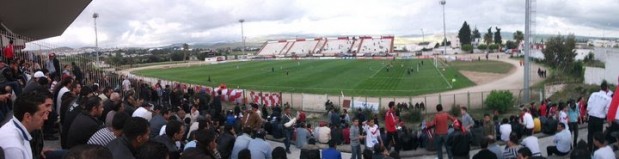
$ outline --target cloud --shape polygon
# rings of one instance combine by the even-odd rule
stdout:
[[[61,36],[43,40],[54,45],[75,47],[94,46],[95,37],[92,13],[97,12],[100,16],[97,20],[99,47],[149,47],[181,43],[227,41],[240,41],[241,37],[239,19],[245,19],[244,27],[245,35],[250,38],[281,34],[344,35],[401,35],[420,34],[422,28],[426,34],[441,34],[443,29],[442,8],[437,0],[391,0],[387,1],[367,0],[249,0],[107,0],[92,2]],[[619,20],[611,15],[619,15],[619,1],[611,0],[588,1],[584,0],[537,0],[534,30],[538,33],[551,34],[572,32],[580,35],[597,36],[618,36]],[[457,32],[464,21],[483,32],[489,27],[499,26],[505,33],[524,29],[524,0],[447,0],[445,7],[447,32]]]

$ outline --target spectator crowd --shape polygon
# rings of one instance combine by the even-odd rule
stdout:
[[[0,132],[1,157],[10,159],[57,158],[68,158],[163,159],[195,159],[209,158],[218,159],[307,158],[342,159],[342,154],[336,146],[343,145],[350,148],[352,159],[369,158],[400,158],[400,152],[423,148],[436,152],[439,159],[446,153],[448,158],[503,159],[515,159],[542,158],[555,155],[598,159],[615,158],[616,142],[619,135],[619,115],[613,114],[617,108],[612,106],[613,93],[604,82],[599,92],[594,92],[588,97],[555,102],[550,100],[520,106],[520,114],[501,119],[498,112],[484,115],[482,119],[475,120],[469,113],[467,107],[459,107],[459,116],[444,112],[441,104],[436,105],[436,112],[431,119],[421,123],[416,131],[400,119],[402,111],[410,109],[425,109],[425,104],[389,103],[386,112],[365,114],[363,109],[351,110],[335,108],[329,100],[326,104],[328,113],[326,120],[315,123],[308,120],[308,114],[302,111],[296,111],[287,104],[270,107],[253,103],[245,104],[235,103],[225,108],[221,92],[209,92],[204,89],[195,90],[179,84],[150,83],[125,77],[122,81],[115,82],[110,79],[120,77],[94,73],[91,67],[84,69],[74,62],[62,65],[53,52],[45,59],[32,57],[12,57],[0,62],[0,119],[4,120]],[[547,156],[542,155],[539,139],[535,133],[553,135],[553,146],[546,147]],[[587,122],[588,135],[586,139],[578,137],[578,127]],[[45,140],[60,140],[60,149],[52,149],[45,145]],[[273,148],[267,139],[282,140],[285,146]],[[300,156],[288,156],[294,148],[302,150]],[[470,154],[473,145],[482,149],[477,154]],[[329,145],[323,149],[319,149],[318,143]],[[503,149],[499,143],[506,143]]]

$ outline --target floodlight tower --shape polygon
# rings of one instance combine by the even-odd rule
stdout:
[[[243,23],[246,21],[243,19],[239,19],[239,23],[241,24],[241,28],[242,40],[243,48],[240,50],[242,50],[242,54],[245,54],[246,45],[245,44],[245,35],[244,37]]]
[[[531,40],[531,36],[533,31],[531,27],[535,22],[534,16],[531,14],[535,14],[535,0],[526,0],[525,5],[525,24],[524,47],[524,72],[523,93],[524,97],[522,102],[527,104],[530,100],[530,66],[530,62]]]
[[[445,10],[446,0],[440,0],[440,4],[442,5],[443,17],[443,24],[444,38],[445,46],[443,48],[443,54],[446,54],[447,43],[446,34],[446,25]],[[437,63],[438,61],[438,55],[437,58],[435,60],[435,65],[439,66],[438,65]]]
[[[98,40],[97,25],[96,20],[99,16],[98,13],[95,12],[92,17],[93,17],[94,21],[95,38],[95,44],[96,60],[96,64],[97,62],[96,68],[100,63],[99,59],[98,44]]]

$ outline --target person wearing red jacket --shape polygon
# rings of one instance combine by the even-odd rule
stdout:
[[[543,100],[540,107],[539,112],[540,112],[540,116],[546,117],[547,115],[547,108],[548,110],[547,105],[546,103],[548,103],[544,100]]]
[[[445,145],[447,140],[449,121],[455,121],[456,119],[447,113],[443,112],[443,108],[441,104],[438,104],[436,107],[437,112],[434,116],[434,120],[427,123],[428,128],[429,127],[433,127],[435,131],[434,144],[436,145],[437,153],[437,158],[439,159],[443,159],[443,147],[444,145],[447,151],[448,157],[448,158],[452,158],[451,154],[451,150]]]
[[[400,150],[400,145],[398,144],[399,140],[398,133],[397,134],[396,124],[400,123],[398,118],[395,114],[394,107],[395,109],[395,102],[392,101],[388,103],[389,108],[386,113],[385,118],[385,128],[387,132],[387,138],[385,143],[385,147],[389,150],[391,145],[393,144],[395,151],[399,152]]]
[[[14,51],[13,40],[10,40],[8,45],[5,47],[3,51],[5,60],[8,65],[10,65],[12,60],[13,60],[14,56]]]

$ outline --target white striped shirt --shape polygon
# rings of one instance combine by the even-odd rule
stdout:
[[[116,139],[116,137],[112,131],[108,128],[103,128],[99,130],[88,140],[87,144],[89,144],[105,146],[110,142],[115,139]]]

